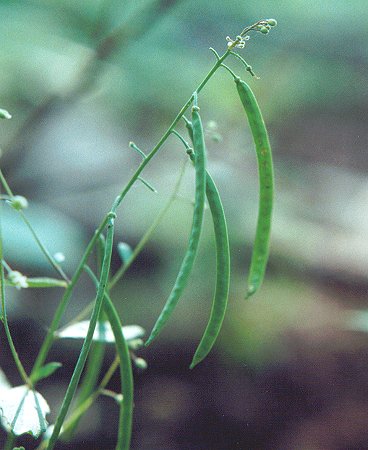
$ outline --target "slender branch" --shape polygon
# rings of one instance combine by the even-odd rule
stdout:
[[[77,407],[70,415],[63,425],[63,430],[61,434],[62,435],[69,432],[74,423],[79,420],[82,415],[88,410],[97,399],[109,382],[116,370],[119,366],[120,359],[117,355],[114,360],[104,376],[101,382],[95,392],[94,392]],[[45,450],[48,444],[48,440],[43,440],[36,450]],[[9,449],[12,450],[13,446]]]
[[[116,199],[108,216],[105,253],[104,252],[103,264],[93,312],[91,317],[87,334],[85,339],[76,365],[59,412],[47,449],[52,450],[54,447],[60,433],[61,428],[78,385],[89,351],[92,341],[94,332],[100,312],[102,307],[109,275],[112,251],[114,231],[114,223],[116,215],[116,211],[118,204],[118,199]]]
[[[28,376],[21,362],[15,347],[10,331],[7,318],[7,312],[5,296],[5,286],[4,267],[2,263],[0,263],[0,294],[1,300],[2,314],[1,318],[4,326],[5,332],[9,345],[13,358],[19,373],[23,381],[31,388],[33,387],[32,382]],[[3,242],[2,235],[1,222],[0,224],[0,262],[3,260]]]
[[[123,334],[121,322],[115,307],[109,295],[105,292],[105,299],[104,308],[114,334],[116,349],[120,359],[121,391],[123,398],[120,407],[119,429],[118,434],[118,441],[116,446],[116,450],[129,450],[131,437],[132,427],[133,401],[133,375],[129,349]],[[85,269],[95,284],[97,289],[99,286],[99,282],[88,266]]]
[[[127,262],[121,266],[115,274],[110,281],[109,285],[109,289],[112,289],[116,284],[124,275],[140,253],[164,217],[173,202],[177,197],[178,192],[183,178],[186,166],[186,159],[180,171],[178,179],[176,183],[173,191],[166,203],[161,210],[151,225],[147,230],[139,242],[136,246],[133,252]]]
[[[156,154],[165,142],[170,135],[172,131],[185,113],[188,108],[192,102],[194,97],[193,93],[176,116],[171,124],[159,141],[151,151],[141,163],[125,187],[120,194],[118,198],[118,206],[120,204],[135,182],[138,178],[141,173],[151,160]],[[212,68],[205,77],[195,90],[194,92],[198,94],[204,87],[224,61],[230,53],[229,48],[216,62]]]
[[[27,226],[40,249],[47,259],[52,266],[63,279],[68,283],[71,281],[69,279],[61,267],[55,260],[40,239],[37,234],[33,227],[22,210],[17,210],[26,226]],[[7,193],[11,197],[15,197],[3,174],[0,168],[0,181],[4,187]]]
[[[65,310],[69,302],[73,290],[83,271],[83,268],[89,256],[92,251],[99,236],[102,232],[110,218],[110,214],[107,214],[99,227],[90,241],[72,278],[70,283],[66,289],[55,313],[54,317],[47,334],[33,367],[31,374],[31,377],[42,366],[46,359],[48,353],[54,340],[54,334],[58,327]]]

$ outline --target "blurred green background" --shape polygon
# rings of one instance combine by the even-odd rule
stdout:
[[[187,369],[208,317],[213,293],[215,263],[211,222],[207,216],[199,254],[189,288],[160,339],[142,354],[150,366],[145,373],[136,372],[136,401],[133,449],[168,449],[269,449],[330,450],[368,448],[368,320],[352,321],[352,311],[366,308],[368,277],[368,181],[367,174],[368,52],[367,1],[325,0],[242,1],[166,0],[129,1],[109,0],[0,0],[0,106],[10,111],[14,119],[0,122],[1,167],[13,191],[29,200],[28,216],[51,252],[65,253],[65,270],[71,275],[92,233],[141,160],[128,144],[131,140],[148,153],[215,61],[210,46],[222,53],[226,48],[225,36],[235,37],[244,27],[262,18],[276,17],[279,25],[268,35],[254,34],[241,53],[261,79],[252,79],[237,60],[227,60],[232,69],[250,84],[261,105],[273,146],[276,171],[276,199],[270,260],[266,281],[260,292],[247,302],[243,300],[257,213],[257,169],[252,141],[233,81],[226,71],[219,71],[199,96],[204,124],[216,121],[221,140],[208,139],[209,169],[218,185],[228,219],[232,260],[232,273],[229,309],[219,341],[209,357],[194,371]],[[186,246],[191,220],[194,174],[189,166],[179,196],[143,252],[112,294],[125,324],[137,323],[150,331],[171,289]],[[157,194],[137,183],[119,210],[116,242],[123,241],[134,247],[171,194],[186,154],[178,142],[171,137],[143,174],[156,187]],[[37,291],[8,289],[9,320],[21,358],[29,369],[61,295],[57,290]],[[13,268],[29,276],[54,275],[16,213],[5,205],[1,210],[6,259]],[[116,409],[107,398],[95,405],[72,444],[57,448],[113,449],[115,440]],[[63,362],[64,367],[40,388],[55,414],[78,353],[79,344],[57,342],[49,359]],[[67,312],[64,323],[74,317],[93,297],[93,286],[83,277]],[[0,364],[13,384],[20,384],[4,337],[1,333]],[[113,271],[121,264],[115,251]],[[24,438],[27,448],[35,448],[32,440]],[[106,368],[112,357],[112,349],[106,357]],[[177,128],[185,134],[183,123]]]

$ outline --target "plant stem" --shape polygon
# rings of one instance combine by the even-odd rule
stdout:
[[[154,221],[144,234],[139,242],[136,246],[132,254],[127,262],[119,268],[108,284],[108,288],[110,291],[125,274],[147,243],[169,209],[173,202],[177,197],[187,164],[187,160],[185,160],[180,171],[179,176],[176,182],[174,189],[167,202],[160,211]],[[63,329],[84,319],[89,314],[93,307],[93,302],[91,302],[71,321],[61,328]]]
[[[91,394],[84,402],[77,407],[63,424],[63,430],[62,435],[68,432],[75,422],[79,420],[82,415],[90,408],[104,389],[119,366],[119,358],[120,357],[116,356],[113,362],[107,371],[96,391]],[[36,450],[45,450],[48,444],[48,440],[43,440]]]
[[[129,349],[123,334],[120,319],[115,307],[109,295],[105,292],[105,299],[104,308],[112,329],[115,339],[116,349],[120,359],[121,387],[121,392],[123,396],[123,399],[120,406],[120,412],[118,438],[116,450],[129,450],[131,437],[132,427],[133,399],[133,379],[132,368]],[[87,272],[94,282],[98,289],[99,282],[89,267],[85,267]]]
[[[112,289],[116,284],[124,275],[135,260],[146,244],[160,223],[175,199],[176,199],[179,190],[185,171],[187,161],[186,159],[180,171],[178,179],[176,183],[173,191],[166,203],[161,210],[151,225],[147,230],[135,248],[129,259],[125,264],[121,266],[115,274],[110,281],[108,288]]]
[[[107,225],[106,244],[101,275],[97,292],[94,309],[91,317],[87,334],[85,339],[76,365],[68,387],[51,436],[47,449],[52,450],[57,440],[61,430],[61,428],[78,385],[88,354],[92,341],[95,328],[105,296],[105,292],[107,285],[110,268],[114,231],[114,223],[116,215],[116,209],[118,205],[118,197],[114,203],[110,212],[107,216]]]
[[[15,347],[10,331],[7,318],[7,313],[5,295],[5,286],[4,267],[2,263],[0,263],[0,295],[1,299],[2,315],[2,321],[4,326],[5,332],[9,345],[14,361],[17,367],[19,373],[21,377],[25,384],[32,388],[33,386],[32,382],[28,376],[21,362]],[[3,241],[2,237],[1,222],[0,224],[0,262],[3,260]]]
[[[132,186],[146,166],[155,155],[167,139],[192,102],[193,100],[193,93],[181,109],[169,127],[156,145],[141,163],[125,187],[120,194],[118,198],[118,206],[132,187]],[[222,63],[230,53],[230,50],[227,50],[216,62],[212,68],[205,77],[195,90],[194,93],[199,93],[207,83],[221,65]]]
[[[184,116],[185,112],[192,102],[193,94],[181,109],[170,126],[156,145],[141,163],[132,177],[120,194],[118,198],[118,207],[126,195],[145,167],[158,151],[170,135],[179,121]],[[157,226],[162,217],[159,217],[147,231],[133,253],[130,259],[112,279],[109,286],[110,290],[124,274],[142,249],[155,229],[153,225]],[[64,298],[67,298],[66,302],[67,302],[74,287],[74,275],[68,288],[65,292],[63,299],[58,309],[53,322],[50,327],[49,334],[47,334],[52,336],[48,338],[48,346],[45,352],[42,348],[41,351],[46,354],[42,358],[44,359],[50,347],[53,339],[53,334],[56,330],[66,306],[63,308]],[[200,92],[221,65],[222,63],[230,53],[228,49],[216,62],[196,89],[195,92]],[[78,279],[83,268],[85,261],[82,260],[77,270],[78,272]],[[84,314],[90,309],[90,305],[78,315],[78,319],[84,316]],[[166,205],[163,209],[163,213],[158,216],[164,215],[169,206]],[[61,312],[59,315],[59,308]]]
[[[89,256],[93,249],[97,239],[102,232],[110,218],[110,214],[107,214],[99,227],[95,232],[87,247],[83,256],[72,278],[70,283],[65,291],[60,303],[59,304],[49,329],[45,339],[38,355],[31,373],[31,376],[42,366],[46,359],[47,355],[54,340],[54,334],[58,327],[63,314],[67,306],[73,290],[83,270],[83,268]]]
[[[80,384],[76,401],[74,402],[73,409],[78,410],[79,406],[85,403],[85,400],[88,399],[95,389],[102,366],[104,358],[106,345],[104,342],[99,342],[97,341],[92,344],[88,357],[85,370],[83,376],[83,378]],[[96,252],[98,276],[101,276],[101,273],[105,248],[105,239],[102,233],[100,235],[97,242]],[[67,432],[65,429],[65,423],[63,427],[63,440],[70,440],[78,427],[79,420],[77,417],[73,423],[69,425]],[[106,321],[104,310],[102,310],[99,317],[98,322],[102,323]],[[91,306],[93,309],[93,301]]]
[[[71,282],[67,276],[64,272],[60,265],[56,262],[45,246],[41,241],[25,214],[22,210],[17,211],[20,215],[23,221],[26,225],[30,231],[40,249],[47,259],[52,266],[63,279],[68,283]],[[4,187],[7,193],[11,197],[15,197],[3,174],[0,168],[0,180]]]

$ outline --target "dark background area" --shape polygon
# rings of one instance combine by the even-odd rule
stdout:
[[[212,300],[215,264],[211,223],[207,213],[200,251],[190,285],[166,329],[153,345],[138,353],[149,362],[146,372],[135,371],[136,388],[132,448],[146,450],[207,449],[333,450],[368,449],[368,320],[365,313],[368,281],[368,164],[367,159],[368,3],[364,0],[307,1],[163,0],[140,1],[96,0],[0,0],[0,106],[10,111],[14,118],[0,123],[1,168],[14,192],[30,200],[27,215],[51,252],[65,253],[64,269],[71,274],[96,227],[141,160],[128,144],[131,140],[148,153],[215,61],[210,46],[222,53],[226,48],[225,36],[235,37],[244,27],[262,18],[275,17],[279,25],[268,35],[254,34],[240,54],[252,65],[260,80],[251,79],[237,60],[227,60],[233,69],[252,86],[262,108],[273,146],[276,175],[276,198],[270,259],[265,285],[251,300],[243,301],[257,214],[257,170],[252,141],[234,84],[226,71],[219,71],[198,97],[205,125],[215,120],[221,139],[218,143],[207,136],[209,169],[219,187],[228,219],[232,261],[232,271],[229,310],[218,342],[208,358],[191,372],[188,367],[206,323]],[[111,294],[125,324],[140,324],[149,333],[170,291],[186,247],[191,219],[194,173],[188,168],[179,195],[141,255]],[[186,154],[173,137],[164,146],[143,174],[157,188],[157,194],[136,183],[119,210],[115,239],[135,246],[171,193]],[[9,321],[15,344],[26,369],[30,370],[60,297],[60,290],[8,289],[7,296]],[[1,209],[5,256],[12,268],[30,276],[55,276],[14,210],[5,205]],[[118,407],[111,398],[101,397],[82,421],[74,441],[58,445],[57,449],[113,449],[116,441]],[[78,355],[80,342],[56,341],[48,360],[62,362],[63,367],[38,387],[52,408],[48,421],[53,422]],[[83,276],[62,323],[66,324],[94,298],[93,285]],[[13,385],[21,384],[2,329],[0,336],[0,366]],[[29,450],[38,446],[31,437],[18,439]],[[105,369],[113,359],[113,348],[106,350]],[[119,269],[120,259],[114,250],[113,271]],[[115,376],[108,387],[117,390],[119,381]],[[105,40],[114,29],[116,40]],[[0,448],[6,435],[0,430]],[[183,123],[177,128],[185,134]]]

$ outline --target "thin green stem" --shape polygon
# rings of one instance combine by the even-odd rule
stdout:
[[[92,341],[94,332],[103,303],[109,275],[112,251],[114,231],[114,223],[116,215],[116,211],[118,204],[118,199],[116,199],[108,216],[107,225],[106,244],[100,280],[96,296],[94,309],[91,317],[87,334],[85,339],[76,365],[68,387],[51,436],[47,449],[52,450],[57,440],[70,405],[78,385],[89,351]]]
[[[23,221],[26,225],[30,231],[32,235],[40,249],[47,259],[52,266],[63,279],[68,283],[71,282],[59,264],[55,260],[45,246],[41,241],[31,224],[22,210],[17,210]],[[0,168],[0,180],[5,189],[7,193],[10,197],[15,197],[3,174]]]
[[[147,243],[163,219],[170,207],[177,197],[187,164],[187,160],[185,160],[181,169],[173,191],[169,198],[151,225],[144,234],[132,253],[129,259],[125,264],[121,266],[109,282],[108,289],[112,289],[116,284],[125,274]],[[91,302],[71,321],[66,324],[62,329],[67,327],[84,319],[89,314],[93,307],[93,302]]]
[[[42,366],[46,359],[48,353],[54,340],[54,334],[58,327],[62,317],[69,302],[72,292],[82,273],[87,260],[95,245],[96,241],[110,219],[110,215],[108,213],[90,241],[72,278],[71,281],[66,289],[55,313],[54,317],[47,334],[36,360],[32,371],[31,376]]]
[[[35,363],[32,374],[41,367],[45,360],[54,339],[54,334],[60,322],[62,316],[69,301],[72,292],[80,276],[86,261],[93,248],[97,238],[105,226],[109,219],[109,215],[107,215],[90,242],[80,263],[69,284],[59,305],[47,335]],[[113,210],[115,211],[138,178],[141,173],[165,142],[193,100],[192,94],[179,112],[169,127],[156,145],[141,163],[125,187],[121,192],[116,201]],[[196,89],[195,92],[199,93],[204,87],[230,53],[228,49],[217,62],[213,66]],[[114,285],[118,278],[114,278],[110,284],[110,288]],[[57,434],[61,431],[59,430]]]
[[[118,206],[120,204],[135,182],[141,173],[165,142],[192,102],[194,97],[193,93],[176,116],[171,124],[159,141],[151,151],[141,163],[125,187],[120,194],[118,198]],[[203,88],[221,65],[226,58],[230,54],[230,50],[227,50],[217,61],[202,81],[195,90],[194,92],[198,94]]]
[[[6,259],[2,259],[2,263],[4,267],[8,273],[11,272],[12,272],[12,270],[8,263],[4,260]]]
[[[0,179],[1,183],[3,186],[9,197],[14,197],[13,193],[10,188],[10,187],[7,182],[3,174],[1,168],[0,170]]]
[[[130,142],[129,145],[129,147],[135,150],[142,158],[143,159],[147,158],[146,157],[146,155],[134,142]]]
[[[89,399],[95,388],[97,383],[99,374],[102,367],[105,351],[105,344],[102,342],[94,342],[89,353],[87,364],[80,387],[78,391],[78,395],[76,400],[75,411],[88,399]],[[77,418],[73,424],[68,427],[68,431],[65,430],[65,424],[63,427],[63,436],[66,440],[70,440],[78,426],[79,421]]]
[[[138,179],[138,180],[142,182],[142,184],[146,186],[149,190],[155,193],[157,193],[157,190],[147,181],[143,178],[139,176]]]
[[[102,366],[104,360],[105,350],[106,346],[104,342],[94,342],[89,353],[85,370],[83,376],[83,378],[78,391],[78,396],[75,403],[73,405],[73,409],[76,410],[88,399],[95,389]],[[97,241],[96,251],[97,263],[97,272],[100,277],[103,263],[103,258],[105,251],[105,238],[101,233]],[[65,431],[65,424],[63,427],[63,439],[70,440],[78,427],[79,419],[76,419],[72,425],[71,423],[67,431]],[[103,309],[99,317],[99,323],[104,322],[106,319]]]
[[[133,376],[129,348],[123,334],[121,322],[115,307],[109,295],[105,291],[105,298],[104,309],[111,325],[115,340],[116,349],[120,359],[121,387],[121,392],[123,396],[123,399],[120,406],[119,429],[118,434],[118,441],[116,446],[116,450],[129,450],[131,437],[132,425],[133,401]],[[99,282],[89,267],[85,268],[95,284],[97,289],[99,286]]]
[[[184,138],[181,134],[174,129],[173,131],[172,129],[172,134],[173,134],[180,140],[187,150],[191,148],[189,144]]]
[[[259,79],[254,72],[252,66],[249,65],[242,56],[235,52],[231,51],[230,53],[239,60],[241,61],[245,68],[251,75],[257,79]]]
[[[120,361],[118,356],[116,356],[113,362],[107,371],[95,392],[94,392],[80,405],[76,408],[64,423],[62,435],[68,432],[75,422],[79,420],[82,415],[89,409],[99,396],[107,385],[118,367]],[[45,450],[48,444],[48,440],[44,440],[39,446],[36,450]]]
[[[20,375],[25,384],[32,388],[33,386],[32,382],[28,376],[21,362],[13,341],[9,327],[7,318],[7,314],[5,294],[5,286],[4,267],[2,263],[0,265],[0,290],[2,313],[2,321],[4,326],[5,332],[12,355],[17,368]],[[0,261],[4,260],[3,259],[3,242],[2,235],[1,222],[0,224]]]
[[[209,50],[212,51],[212,52],[215,56],[218,61],[220,58],[219,54],[218,53],[214,48],[210,47]]]
[[[24,212],[25,211],[20,210],[19,213],[22,219],[29,229],[37,244],[49,262],[53,267],[67,283],[70,283],[70,280],[61,267],[55,260],[49,252],[36,233],[33,227],[26,216]]]
[[[108,288],[112,289],[116,284],[124,275],[140,253],[159,225],[169,209],[172,204],[177,197],[180,187],[185,171],[186,165],[186,161],[185,161],[180,171],[179,176],[176,183],[173,191],[166,203],[161,210],[151,225],[147,230],[135,248],[129,259],[125,264],[121,266],[115,274],[110,281]]]
[[[220,66],[224,68],[233,76],[234,79],[238,77],[237,76],[227,65],[223,64]]]

